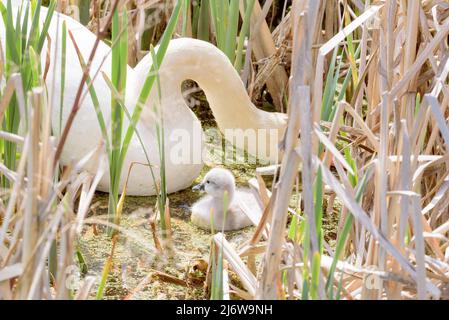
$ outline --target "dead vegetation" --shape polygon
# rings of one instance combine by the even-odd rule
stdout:
[[[228,236],[220,233],[211,236],[210,256],[203,280],[212,297],[256,299],[449,299],[449,88],[447,81],[449,70],[449,7],[446,1],[431,0],[415,1],[322,0],[256,1],[251,19],[249,36],[245,45],[241,74],[252,100],[289,113],[289,124],[282,146],[284,157],[278,166],[257,169],[249,183],[266,206],[259,224],[239,246],[227,241]],[[82,162],[60,171],[53,170],[57,141],[51,131],[49,114],[45,112],[46,99],[42,89],[35,88],[26,96],[20,84],[20,73],[6,77],[4,57],[1,53],[0,78],[5,81],[1,88],[0,121],[4,115],[15,91],[18,97],[16,105],[24,110],[24,98],[33,109],[28,114],[29,129],[24,136],[2,129],[0,139],[20,146],[19,159],[14,169],[5,165],[5,150],[0,168],[4,188],[0,200],[0,299],[93,298],[103,283],[97,284],[92,277],[83,277],[78,287],[67,286],[70,268],[81,269],[83,253],[77,245],[82,232],[93,225],[104,225],[117,229],[119,237],[138,243],[143,240],[125,227],[113,225],[100,217],[90,216],[95,208],[92,204],[97,182],[107,168],[99,167],[96,177],[82,171]],[[130,17],[129,65],[135,64],[160,37],[174,6],[168,1],[126,1]],[[95,10],[84,1],[58,1],[57,10],[74,15],[70,8],[84,8],[76,18],[84,19],[95,32],[95,19],[105,20],[114,1],[100,1]],[[156,280],[186,287],[190,278],[156,269],[145,274],[141,282],[119,297],[138,298],[137,294]],[[198,22],[193,22],[199,2],[189,2],[189,6],[178,25],[177,35],[200,37]],[[139,18],[149,16],[160,8],[154,28],[142,32]],[[140,243],[150,255],[161,255],[154,232],[152,242]],[[330,216],[339,221],[332,240],[323,235]],[[107,281],[113,257],[103,259],[103,280]],[[216,43],[216,34],[212,24],[207,27],[209,41]],[[239,1],[242,23],[246,1]],[[88,157],[102,157],[97,150]]]

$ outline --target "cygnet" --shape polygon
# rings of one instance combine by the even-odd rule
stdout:
[[[235,188],[235,179],[232,173],[228,170],[221,168],[214,168],[208,172],[201,183],[193,187],[193,190],[202,191],[208,194],[192,205],[191,222],[203,229],[211,230],[212,226],[215,231],[227,231],[238,230],[253,225],[252,222],[242,209],[243,205],[246,210],[261,211],[260,203],[249,189]],[[225,193],[227,193],[227,209],[224,213],[225,201]]]

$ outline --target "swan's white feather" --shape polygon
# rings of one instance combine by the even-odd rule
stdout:
[[[242,209],[237,199],[234,199],[227,210],[225,215],[223,211],[223,205],[218,204],[211,196],[207,195],[192,205],[192,212],[191,219],[192,223],[206,230],[211,230],[212,225],[216,232],[223,231],[229,231],[238,230],[253,225],[252,221],[251,221]],[[243,201],[247,207],[260,212],[259,204],[253,193],[250,190],[242,188],[237,188],[235,196],[236,197],[240,198],[239,201]]]
[[[225,231],[238,230],[253,225],[253,223],[245,210],[249,210],[253,214],[260,217],[262,213],[260,203],[250,189],[244,188],[235,188],[235,178],[230,171],[222,168],[214,168],[207,173],[200,185],[205,191],[208,194],[192,205],[192,212],[191,219],[192,223],[206,230]],[[228,194],[227,201],[229,202],[225,211],[225,205],[224,194]]]
[[[192,39],[177,39],[170,42],[166,55],[159,71],[162,97],[159,101],[156,88],[154,86],[137,128],[145,146],[158,183],[160,161],[153,108],[155,103],[160,101],[164,116],[167,188],[169,193],[189,187],[199,174],[203,166],[201,156],[204,147],[197,139],[202,132],[201,125],[194,113],[187,107],[180,89],[183,80],[192,79],[198,82],[204,90],[220,129],[237,128],[245,130],[249,128],[268,128],[279,129],[279,138],[282,138],[285,122],[283,115],[264,112],[253,106],[237,73],[228,59],[219,49],[209,43]],[[49,29],[49,35],[52,40],[50,68],[47,80],[49,99],[52,103],[52,125],[55,133],[60,132],[60,117],[64,126],[71,111],[82,76],[82,70],[72,41],[67,36],[67,62],[62,113],[60,112],[61,62],[60,46],[63,20],[74,37],[83,57],[87,61],[97,36],[75,20],[62,14],[55,13]],[[100,144],[102,137],[92,99],[85,86],[82,104],[74,122],[64,148],[61,160],[62,165],[79,160]],[[111,48],[101,41],[93,59],[90,73],[103,115],[109,128],[111,97],[111,92],[102,75],[111,78]],[[135,68],[128,67],[126,95],[125,105],[132,114],[138,96],[151,66],[151,58],[148,54]],[[127,191],[129,195],[153,195],[157,191],[148,166],[135,165],[131,173]],[[120,191],[123,189],[128,169],[133,162],[148,163],[138,138],[134,135],[127,154],[122,172]],[[180,146],[189,147],[190,158],[183,162],[172,161],[172,155],[177,153]],[[109,175],[105,174],[99,185],[101,191],[109,191]],[[172,135],[174,131],[190,133],[190,137],[187,141]],[[5,42],[5,27],[0,22],[0,35],[3,45]],[[89,163],[85,168],[94,174],[97,163]],[[254,154],[257,147],[250,144],[246,147],[249,152]],[[45,18],[47,9],[42,7],[41,19]],[[278,141],[269,141],[270,145],[277,146]],[[128,128],[128,122],[125,116],[124,128]],[[46,56],[42,55],[44,66]],[[14,1],[16,5],[21,1]]]

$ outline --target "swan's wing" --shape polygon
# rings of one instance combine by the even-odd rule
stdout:
[[[225,225],[224,223],[224,231],[230,231],[243,229],[243,228],[254,225],[254,224],[240,207],[240,206],[234,204],[234,205],[229,208],[227,213]]]
[[[235,197],[235,203],[240,209],[254,225],[258,225],[259,222],[262,216],[263,212],[260,202],[256,197],[253,192],[249,189],[243,188],[238,188]]]

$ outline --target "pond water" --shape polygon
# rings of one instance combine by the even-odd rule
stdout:
[[[126,234],[120,233],[116,244],[112,266],[105,290],[105,299],[203,299],[207,297],[203,284],[206,270],[201,270],[209,258],[210,250],[211,234],[197,227],[190,222],[190,206],[202,195],[189,189],[169,195],[171,220],[173,236],[174,253],[171,258],[155,252],[155,244],[150,221],[155,208],[156,197],[126,197],[121,226],[126,230]],[[104,266],[111,251],[112,243],[111,238],[107,235],[105,227],[98,225],[94,226],[86,226],[79,241],[79,247],[87,265],[87,274],[96,277],[98,283]],[[226,237],[236,248],[252,236],[253,226],[239,231],[226,233]],[[107,214],[108,195],[104,193],[98,193],[93,202],[95,208],[94,215],[104,219]],[[235,176],[238,185],[243,185],[254,174],[255,168],[246,167],[244,168],[231,168]],[[169,282],[155,276],[156,270],[190,284],[186,286]],[[197,179],[198,183],[210,168],[206,166],[201,174]],[[133,291],[141,284],[137,292]],[[159,241],[163,237],[158,236]]]

